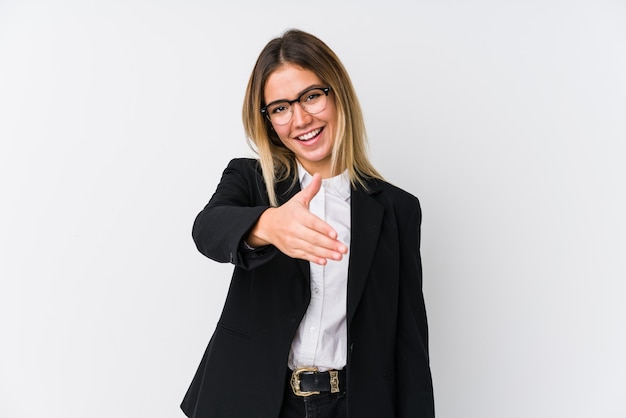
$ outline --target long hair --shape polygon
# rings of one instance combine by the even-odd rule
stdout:
[[[359,186],[366,188],[365,179],[370,178],[383,179],[368,160],[366,132],[362,111],[349,75],[337,56],[323,41],[308,33],[292,28],[269,42],[260,53],[252,72],[246,90],[242,114],[244,128],[249,145],[258,155],[271,206],[278,206],[275,183],[289,178],[296,168],[295,154],[282,144],[278,136],[273,130],[269,121],[261,114],[260,109],[265,105],[264,90],[267,79],[276,70],[287,63],[313,72],[331,88],[337,111],[337,123],[331,156],[331,174],[336,175],[347,169],[353,187]]]

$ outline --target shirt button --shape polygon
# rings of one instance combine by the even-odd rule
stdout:
[[[310,330],[311,333],[314,333],[316,329],[315,327],[311,327]]]
[[[319,288],[315,287],[317,288],[314,288],[314,291],[316,294],[319,293]]]

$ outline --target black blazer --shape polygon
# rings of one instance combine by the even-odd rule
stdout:
[[[293,337],[310,301],[309,262],[288,257],[272,246],[250,251],[242,247],[242,241],[269,203],[259,163],[252,159],[235,159],[229,163],[213,196],[195,220],[192,235],[199,251],[213,260],[233,263],[235,267],[222,315],[181,406],[187,416],[195,418],[231,417],[244,418],[278,418],[284,391],[288,355]],[[433,391],[429,364],[427,323],[422,291],[421,259],[419,254],[421,211],[417,198],[386,182],[370,180],[367,191],[354,187],[351,193],[351,246],[349,252],[347,311],[348,344],[347,385],[348,414],[351,418],[434,417]],[[289,180],[277,184],[278,199],[282,204],[300,190]]]

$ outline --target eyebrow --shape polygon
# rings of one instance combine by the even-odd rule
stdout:
[[[312,84],[305,88],[299,92],[294,100],[296,100],[303,94],[307,91],[311,89],[318,88],[325,88],[320,84]],[[292,100],[284,98],[282,99],[274,100],[266,104],[265,106],[268,106],[275,103],[284,102],[291,102]]]

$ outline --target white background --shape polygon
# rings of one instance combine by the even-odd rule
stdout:
[[[367,118],[372,160],[388,180],[420,197],[423,207],[423,258],[437,411],[440,418],[622,418],[626,416],[626,144],[626,3],[620,0],[440,1],[401,1],[233,2],[150,0],[70,1],[0,0],[0,418],[182,418],[178,407],[218,319],[232,268],[206,259],[197,252],[190,237],[192,220],[212,194],[225,165],[233,157],[253,155],[245,143],[240,117],[244,89],[255,59],[265,43],[288,27],[298,27],[318,35],[338,53],[353,78]]]

